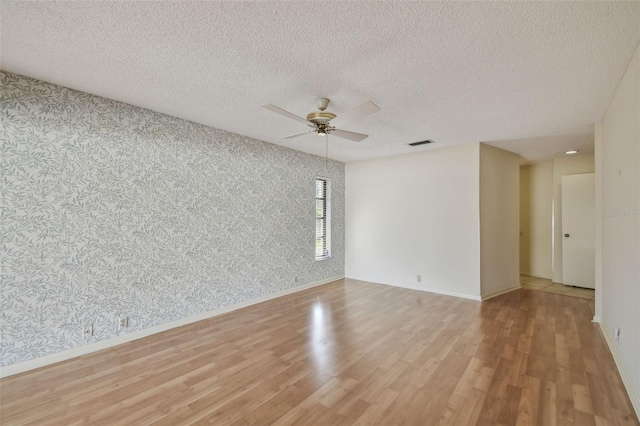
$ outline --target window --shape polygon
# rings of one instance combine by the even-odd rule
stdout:
[[[329,259],[331,256],[331,244],[330,237],[331,233],[330,224],[330,196],[329,179],[325,178],[316,178],[316,232],[315,260],[320,260]]]

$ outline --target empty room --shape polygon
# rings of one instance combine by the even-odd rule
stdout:
[[[640,425],[640,1],[555,2],[223,1],[0,1],[0,424],[5,425],[546,425]]]

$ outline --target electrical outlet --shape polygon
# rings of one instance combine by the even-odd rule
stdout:
[[[93,336],[94,332],[94,327],[92,322],[88,322],[83,324],[83,333],[85,338],[89,338],[89,337]]]
[[[118,325],[119,329],[126,328],[128,327],[129,320],[128,316],[123,316],[118,318]]]
[[[421,275],[417,275],[417,282],[420,283],[422,282],[422,278]]]
[[[615,327],[613,331],[613,335],[615,339],[617,344],[619,344],[620,333],[620,329],[619,327]]]

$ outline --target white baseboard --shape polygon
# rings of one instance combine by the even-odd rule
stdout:
[[[481,296],[481,300],[484,301],[492,298],[512,291],[517,290],[521,288],[521,286],[519,283],[517,284],[507,288],[501,289],[497,291],[484,295]]]
[[[345,276],[336,276],[330,278],[256,298],[236,304],[201,313],[195,315],[126,334],[52,354],[7,366],[0,367],[0,377],[3,378],[71,359],[145,337],[216,316],[287,295],[342,279]]]
[[[356,278],[350,277],[346,277],[351,279],[369,282],[379,284],[395,287],[397,287],[427,292],[442,295],[455,297],[473,300],[477,301],[481,301],[480,296],[471,295],[463,293],[453,292],[434,288],[426,287],[421,287],[407,284],[391,283],[387,282],[373,281],[365,279]]]
[[[636,390],[624,365],[617,345],[611,338],[607,331],[605,324],[598,317],[598,324],[613,357],[616,365],[634,409],[638,418],[640,418],[640,399],[638,391]],[[596,318],[594,317],[594,323]]]

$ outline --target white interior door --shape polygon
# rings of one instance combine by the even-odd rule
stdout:
[[[562,177],[561,187],[562,205],[562,252],[563,284],[567,285],[590,288],[595,288],[595,176],[593,172],[588,174],[566,175]]]

